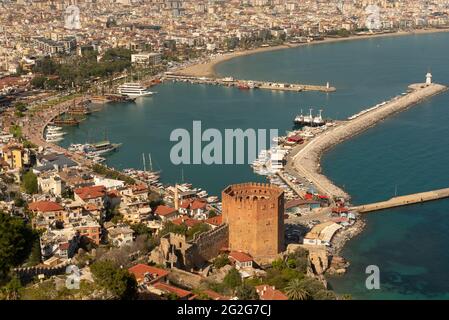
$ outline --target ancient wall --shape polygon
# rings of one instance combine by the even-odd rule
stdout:
[[[220,249],[228,247],[228,225],[222,225],[205,233],[200,234],[195,240],[191,242],[195,251],[195,260],[199,260],[208,261],[215,258],[220,252]]]
[[[267,258],[274,257],[284,250],[284,225],[283,221],[284,207],[284,195],[282,190],[270,184],[254,183],[245,183],[243,184],[231,185],[222,192],[222,207],[223,223],[229,224],[229,248],[232,250],[239,250],[247,252],[255,258]]]
[[[68,263],[64,263],[64,264],[52,267],[40,266],[27,267],[21,268],[16,268],[12,270],[17,274],[17,275],[20,279],[26,282],[33,278],[34,277],[39,275],[42,274],[48,277],[55,275],[65,274]]]
[[[221,226],[201,234],[193,240],[187,242],[185,236],[173,233],[170,233],[161,238],[161,244],[151,252],[149,258],[153,262],[169,266],[173,265],[175,267],[187,270],[200,269],[204,267],[207,261],[214,259],[220,252],[220,249],[228,246],[228,225],[221,225]]]

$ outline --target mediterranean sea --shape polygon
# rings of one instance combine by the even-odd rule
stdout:
[[[169,141],[170,133],[178,127],[192,131],[192,121],[201,119],[203,129],[216,128],[220,130],[237,128],[278,129],[281,135],[292,128],[292,121],[301,108],[307,113],[310,106],[315,114],[322,108],[324,117],[343,119],[361,110],[405,92],[409,83],[424,82],[426,72],[431,71],[435,82],[449,85],[449,33],[428,34],[378,38],[312,45],[239,57],[217,65],[218,75],[246,79],[325,84],[328,80],[338,91],[329,94],[310,92],[301,93],[258,90],[242,90],[218,86],[166,83],[155,87],[157,94],[149,98],[140,98],[134,103],[110,104],[92,115],[77,128],[69,128],[62,145],[100,140],[106,135],[110,141],[124,143],[119,150],[108,157],[107,164],[118,169],[133,167],[142,168],[142,154],[151,153],[154,170],[162,170],[162,181],[168,183],[185,181],[207,190],[210,195],[219,194],[228,184],[250,181],[265,181],[262,177],[255,175],[249,165],[173,165],[170,160],[170,150],[174,143]],[[337,146],[323,156],[322,165],[324,173],[349,193],[355,205],[382,200],[398,195],[449,187],[449,94],[445,93],[424,102],[388,119],[360,135]],[[449,199],[435,202],[373,213],[366,216],[367,226],[363,233],[347,243],[342,254],[352,263],[346,276],[330,279],[331,286],[337,293],[349,293],[356,299],[449,299],[449,251],[444,247],[449,241]],[[369,265],[380,266],[381,290],[367,290],[365,286],[365,268]]]

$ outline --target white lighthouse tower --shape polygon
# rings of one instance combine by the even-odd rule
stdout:
[[[428,85],[432,84],[432,75],[429,71],[426,75],[426,85]]]

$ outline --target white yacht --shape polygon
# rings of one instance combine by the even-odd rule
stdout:
[[[48,133],[60,132],[62,129],[62,127],[52,126],[47,126],[47,128],[46,129]]]
[[[134,98],[139,97],[150,96],[154,94],[155,93],[151,91],[146,88],[140,84],[138,83],[123,83],[125,84],[119,86],[118,88],[118,92],[119,94]]]
[[[58,142],[64,139],[63,138],[63,137],[59,136],[61,137],[46,137],[46,142],[51,142],[49,143]]]
[[[46,137],[49,138],[60,137],[67,134],[66,132],[47,132]]]

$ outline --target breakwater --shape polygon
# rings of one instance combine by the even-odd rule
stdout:
[[[291,159],[294,169],[315,185],[318,190],[332,198],[342,198],[349,200],[350,196],[321,173],[320,166],[320,159],[323,152],[331,148],[339,143],[360,133],[375,125],[379,122],[392,115],[407,109],[423,100],[447,90],[446,86],[438,84],[421,84],[410,85],[408,93],[394,98],[382,105],[351,120],[342,122],[336,126],[318,136],[303,147],[295,152]]]
[[[361,213],[365,213],[388,209],[391,208],[408,205],[420,203],[442,199],[449,198],[449,188],[448,188],[424,192],[413,194],[394,197],[388,200],[354,207],[350,209]]]

